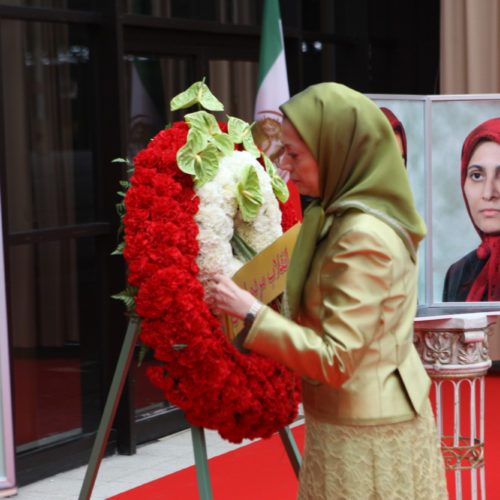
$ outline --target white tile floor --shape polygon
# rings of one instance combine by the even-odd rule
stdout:
[[[100,465],[90,500],[104,500],[112,496],[154,480],[176,471],[194,465],[194,460],[191,433],[188,429],[154,442],[139,446],[136,454],[131,456],[119,455],[104,458]],[[76,469],[56,475],[20,488],[16,496],[8,497],[14,500],[74,500],[78,499],[87,467],[83,466]],[[223,440],[215,431],[205,430],[205,435],[208,459],[250,443],[252,441],[245,441],[238,446]],[[303,419],[300,415],[291,427],[303,423]]]

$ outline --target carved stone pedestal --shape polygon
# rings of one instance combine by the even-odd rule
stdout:
[[[433,380],[436,402],[436,418],[446,469],[454,470],[456,499],[462,499],[462,473],[470,471],[470,482],[471,498],[485,500],[484,427],[484,376],[492,364],[488,354],[488,338],[493,332],[500,312],[493,313],[474,313],[415,318],[415,344],[426,369]]]

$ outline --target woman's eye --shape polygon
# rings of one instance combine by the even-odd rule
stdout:
[[[475,181],[481,180],[483,178],[483,174],[481,172],[475,171],[470,173],[470,178]]]

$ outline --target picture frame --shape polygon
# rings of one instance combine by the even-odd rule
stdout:
[[[444,281],[449,266],[478,246],[480,239],[467,212],[460,185],[461,148],[467,135],[479,124],[491,118],[500,117],[500,94],[428,95],[407,95],[367,94],[378,106],[390,109],[402,123],[405,130],[407,142],[407,171],[417,210],[426,222],[428,232],[419,250],[418,316],[500,310],[500,302],[444,302],[442,296]]]

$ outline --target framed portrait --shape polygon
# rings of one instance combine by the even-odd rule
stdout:
[[[464,312],[500,310],[500,302],[472,302],[443,300],[443,291],[446,274],[451,265],[477,248],[481,241],[468,213],[461,189],[461,154],[463,143],[468,134],[480,124],[492,118],[500,118],[500,94],[419,96],[374,94],[368,95],[378,106],[390,109],[397,117],[405,129],[407,145],[407,171],[417,209],[427,224],[428,234],[420,246],[419,288],[418,292],[419,300],[417,315],[431,315]]]

